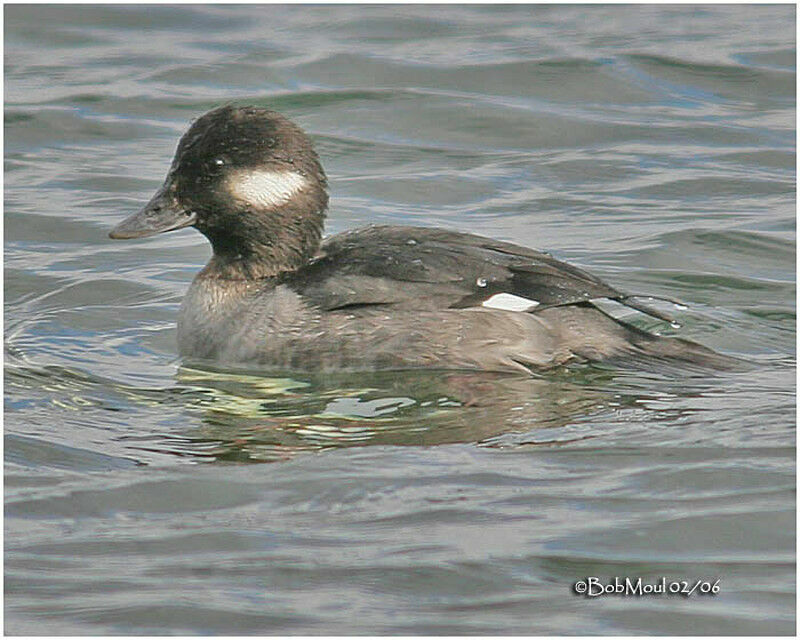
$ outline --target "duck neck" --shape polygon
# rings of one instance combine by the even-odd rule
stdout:
[[[282,273],[296,271],[308,263],[318,251],[321,240],[326,207],[297,211],[288,205],[281,208],[256,213],[251,210],[237,217],[235,224],[228,224],[221,228],[208,227],[200,229],[212,244],[213,256],[199,276],[205,278],[244,281],[260,280],[277,276]]]

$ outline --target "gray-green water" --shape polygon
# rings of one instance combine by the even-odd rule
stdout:
[[[324,633],[786,634],[795,631],[795,12],[794,6],[483,7],[39,6],[5,7],[5,631],[19,634]],[[232,98],[278,109],[312,132],[331,180],[330,233],[373,222],[448,226],[548,250],[626,289],[684,298],[680,330],[623,311],[638,326],[694,339],[758,363],[751,373],[699,376],[579,367],[534,379],[454,373],[267,378],[184,369],[176,357],[174,324],[181,295],[210,252],[200,235],[190,230],[139,242],[115,243],[105,237],[110,227],[145,201],[162,180],[179,136],[192,118]],[[588,599],[572,594],[571,584],[586,576],[721,580],[717,596]]]

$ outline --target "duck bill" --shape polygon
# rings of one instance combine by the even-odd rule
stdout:
[[[127,239],[142,238],[169,231],[185,228],[194,224],[197,217],[195,212],[187,211],[179,207],[173,198],[168,196],[166,187],[162,187],[140,211],[128,217],[111,230],[109,237],[113,239]]]

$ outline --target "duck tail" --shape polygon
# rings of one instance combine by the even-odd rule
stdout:
[[[644,332],[640,332],[645,336],[631,336],[632,354],[641,354],[644,358],[684,365],[705,370],[726,371],[741,371],[749,369],[750,365],[743,360],[722,354],[700,344],[687,339],[658,336]],[[629,330],[641,331],[633,327],[625,327]]]
[[[658,362],[690,369],[699,369],[709,371],[742,371],[753,367],[745,361],[718,353],[707,347],[686,339],[659,336],[645,331],[611,316],[590,303],[545,309],[541,313],[544,319],[552,320],[554,326],[558,326],[563,332],[562,337],[574,355],[589,361],[624,361],[642,365]]]

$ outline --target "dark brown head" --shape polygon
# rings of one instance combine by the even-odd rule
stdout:
[[[210,277],[257,278],[299,268],[313,256],[319,245],[328,200],[325,175],[309,138],[300,128],[278,113],[260,108],[226,106],[211,111],[195,121],[180,141],[164,184],[144,208],[115,227],[109,235],[113,238],[140,238],[193,225],[211,241],[215,256],[206,271]]]

